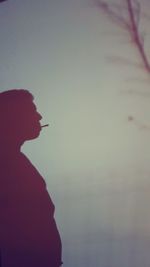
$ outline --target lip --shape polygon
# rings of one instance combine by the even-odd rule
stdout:
[[[43,127],[44,128],[49,126],[49,124],[44,124],[40,125],[42,124],[38,122],[37,125],[41,131]]]

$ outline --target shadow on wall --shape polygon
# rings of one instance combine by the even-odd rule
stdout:
[[[34,103],[33,102],[33,97],[27,90],[23,90],[12,90],[0,93],[0,119],[2,127],[0,133],[0,219],[0,240],[1,262],[1,267],[42,267],[58,267],[62,264],[61,259],[61,241],[54,217],[54,213],[55,207],[47,191],[45,182],[44,180],[36,169],[21,151],[21,147],[26,140],[31,140],[38,137],[42,128],[40,121],[42,117],[37,111]]]

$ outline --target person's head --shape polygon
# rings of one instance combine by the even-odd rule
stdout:
[[[34,98],[32,94],[27,90],[23,89],[13,89],[11,90],[5,91],[0,93],[0,138],[2,137],[14,141],[22,142],[23,143],[24,141],[33,139],[39,136],[41,128],[40,123],[42,116],[37,112],[36,107],[34,103]]]

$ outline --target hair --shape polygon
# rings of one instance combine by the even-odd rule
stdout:
[[[10,90],[4,91],[0,93],[0,119],[1,121],[5,120],[5,121],[15,117],[21,115],[20,113],[22,109],[22,107],[27,106],[27,103],[32,102],[34,99],[34,97],[28,90],[24,89],[12,89]]]
[[[33,101],[34,99],[34,97],[28,90],[24,89],[12,89],[10,90],[4,91],[0,93],[0,109],[3,105],[4,106],[8,104],[10,105],[14,103],[16,104],[16,102],[21,103],[25,102],[26,101]]]

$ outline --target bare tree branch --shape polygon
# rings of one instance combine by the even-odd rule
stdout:
[[[132,5],[132,0],[126,0],[127,2],[128,9],[129,13],[129,17],[131,26],[131,29],[130,34],[133,39],[134,42],[138,50],[145,67],[146,71],[150,73],[150,64],[148,60],[147,56],[144,49],[144,40],[141,36],[139,32],[137,23],[136,22],[135,16],[135,12]]]
[[[150,63],[147,56],[144,45],[144,35],[140,33],[139,29],[139,25],[141,16],[141,8],[140,4],[138,0],[122,0],[122,3],[126,5],[126,7],[120,5],[107,3],[107,0],[95,0],[94,2],[96,3],[97,7],[101,10],[107,15],[108,15],[108,18],[117,23],[117,25],[125,29],[129,33],[134,44],[138,51],[143,64],[146,71],[150,74]],[[126,12],[125,16],[121,13],[121,9]]]

